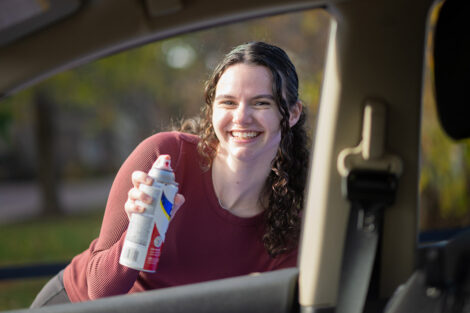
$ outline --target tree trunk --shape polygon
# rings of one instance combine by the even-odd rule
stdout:
[[[36,127],[35,131],[37,158],[38,162],[38,179],[42,201],[42,215],[57,215],[61,213],[61,208],[59,198],[59,175],[58,160],[56,148],[56,133],[57,129],[55,122],[57,113],[53,102],[48,95],[46,91],[42,90],[38,90],[35,94],[34,99],[34,105],[36,121]]]

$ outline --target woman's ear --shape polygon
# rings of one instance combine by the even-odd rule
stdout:
[[[289,113],[290,111],[289,126],[292,127],[298,122],[298,121],[302,112],[302,103],[299,101],[298,101],[290,108]]]

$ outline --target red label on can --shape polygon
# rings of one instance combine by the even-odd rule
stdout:
[[[163,238],[161,237],[159,232],[156,226],[156,224],[154,224],[154,226],[146,257],[145,262],[143,269],[143,270],[151,272],[155,272],[156,271],[161,252],[162,244],[163,246]]]

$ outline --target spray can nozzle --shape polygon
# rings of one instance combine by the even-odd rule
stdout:
[[[168,171],[172,171],[171,164],[171,158],[170,156],[165,154],[166,155],[160,155],[155,162],[153,167],[155,167],[159,169],[167,170]]]

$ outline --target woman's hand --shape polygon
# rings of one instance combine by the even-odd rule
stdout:
[[[132,213],[141,213],[145,211],[145,207],[144,207],[135,203],[139,200],[146,204],[151,204],[154,200],[153,198],[139,189],[140,184],[151,186],[154,180],[146,173],[142,171],[134,171],[132,174],[132,183],[134,187],[129,190],[128,194],[128,198],[125,204],[124,208],[129,220]],[[173,218],[178,210],[184,202],[185,200],[184,196],[180,194],[176,194],[172,211],[171,218]]]

